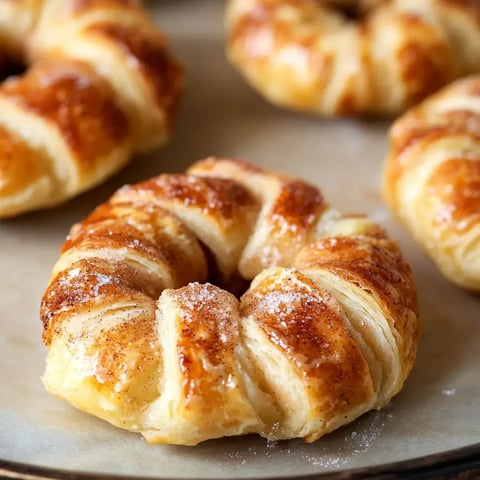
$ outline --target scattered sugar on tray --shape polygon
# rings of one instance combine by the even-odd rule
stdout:
[[[443,388],[441,392],[443,396],[455,396],[456,394],[456,388],[452,387],[453,388]]]
[[[393,417],[392,413],[384,410],[375,412],[371,415],[362,418],[357,421],[357,427],[354,431],[347,430],[343,438],[343,446],[341,442],[336,450],[339,455],[332,455],[331,450],[324,446],[319,449],[316,454],[309,453],[302,456],[307,462],[316,467],[321,466],[326,468],[337,469],[349,463],[355,456],[361,455],[377,445],[386,426]]]
[[[358,454],[366,452],[370,448],[377,442],[388,422],[393,418],[393,414],[387,411],[376,411],[368,417],[369,423],[364,428],[350,432],[345,435],[345,444],[353,454]]]
[[[268,457],[272,456],[276,447],[278,443],[278,442],[271,440],[267,440],[266,445],[266,447],[265,456]]]
[[[245,448],[236,449],[225,453],[225,457],[227,457],[229,468],[234,467],[240,467],[247,463],[254,463],[259,465],[265,459],[269,459],[269,461],[278,456],[292,456],[292,458],[296,457],[298,453],[297,449],[290,447],[290,442],[286,441],[278,441],[266,440],[262,438],[252,436],[248,438],[248,443],[245,444]],[[280,428],[279,423],[271,427],[274,428]]]
[[[338,468],[342,466],[346,461],[346,460],[338,456],[317,456],[309,454],[304,454],[303,457],[310,465],[315,466],[319,466],[331,468]]]
[[[271,462],[274,458],[282,456],[287,463],[290,457],[293,462],[302,461],[317,470],[319,467],[328,470],[336,470],[347,467],[355,457],[362,455],[373,448],[378,448],[386,427],[392,419],[393,415],[388,407],[382,410],[374,412],[361,417],[355,424],[354,430],[346,426],[343,435],[341,431],[328,435],[324,439],[309,445],[301,445],[296,441],[271,441],[250,437],[244,447],[238,447],[224,453],[229,468],[241,468],[246,464],[261,465],[262,459]],[[280,425],[273,425],[272,429],[280,428]]]

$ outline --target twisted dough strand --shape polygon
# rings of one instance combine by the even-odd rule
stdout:
[[[461,286],[480,291],[480,76],[460,80],[433,96],[398,120],[390,131],[391,149],[385,165],[383,190],[385,199],[393,211],[426,250],[446,277]]]
[[[415,290],[410,270],[393,241],[380,228],[363,217],[344,217],[330,208],[316,188],[297,179],[267,171],[240,161],[212,158],[194,164],[185,175],[163,175],[136,185],[124,187],[83,221],[72,228],[43,299],[41,313],[44,326],[44,340],[49,349],[44,380],[47,389],[81,409],[123,428],[141,432],[148,441],[191,445],[210,438],[256,432],[270,439],[301,437],[310,442],[373,408],[381,408],[400,390],[413,365],[419,332]],[[231,289],[239,275],[253,282],[240,299],[219,287],[205,282],[214,274],[220,285]]]
[[[327,115],[350,115],[370,113],[388,114],[395,113],[417,102],[455,78],[480,69],[480,9],[477,0],[362,0],[358,2],[326,0],[230,0],[227,16],[229,34],[228,49],[230,60],[243,74],[248,82],[274,103],[295,109]],[[347,18],[343,11],[353,3],[360,18],[353,20]]]
[[[10,55],[21,58],[32,67],[23,75],[8,79],[0,88],[0,218],[30,210],[55,205],[99,183],[125,164],[135,151],[150,149],[165,142],[171,129],[183,83],[183,70],[168,51],[165,39],[138,3],[130,0],[4,0],[0,6],[0,45]]]

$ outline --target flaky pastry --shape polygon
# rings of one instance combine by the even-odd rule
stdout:
[[[193,445],[208,439],[256,432],[270,439],[302,438],[311,442],[371,409],[384,407],[401,388],[414,363],[419,333],[416,294],[410,268],[402,257],[398,247],[381,228],[362,216],[343,216],[327,205],[318,189],[298,179],[260,169],[245,162],[211,158],[194,164],[185,174],[162,175],[145,182],[123,188],[71,230],[42,301],[41,311],[48,354],[43,381],[47,389],[75,406],[123,428],[142,433],[149,442]],[[227,290],[238,292],[242,282],[253,280],[240,300]]]
[[[30,65],[25,74],[8,78],[0,87],[0,217],[7,217],[31,210],[56,205],[98,184],[125,164],[135,151],[150,149],[163,143],[169,134],[183,84],[183,69],[168,52],[166,41],[145,11],[133,0],[1,0],[0,5],[0,46],[2,53]]]
[[[403,110],[460,76],[480,70],[480,8],[477,0],[230,0],[227,14],[228,44],[227,50],[232,63],[240,70],[249,83],[273,103],[294,109],[326,115],[390,114]]]
[[[391,148],[385,165],[383,186],[384,198],[394,213],[403,223],[428,253],[445,276],[460,286],[480,291],[480,75],[457,81],[431,97],[396,121],[390,131]]]

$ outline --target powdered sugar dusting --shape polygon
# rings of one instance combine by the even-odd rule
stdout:
[[[118,283],[118,280],[113,278],[112,276],[109,276],[102,274],[96,272],[94,275],[96,282],[93,287],[93,292],[94,296],[98,296],[100,294],[100,290],[103,286],[108,285],[114,283]]]
[[[265,308],[267,313],[273,315],[282,313],[285,316],[290,315],[295,309],[297,305],[303,302],[307,299],[307,296],[304,292],[291,290],[293,291],[280,291],[277,293],[269,292],[269,295],[264,297]]]
[[[214,287],[209,283],[202,284],[194,282],[187,286],[187,288],[177,290],[176,293],[180,296],[182,307],[181,315],[185,315],[185,310],[193,310],[201,305],[209,304],[213,309],[215,306],[210,305],[216,297]]]
[[[72,268],[67,274],[59,278],[59,284],[67,291],[74,293],[76,303],[82,303],[90,301],[93,298],[95,298],[104,293],[104,286],[119,284],[119,279],[112,276],[103,274],[98,272],[86,272],[79,268]]]

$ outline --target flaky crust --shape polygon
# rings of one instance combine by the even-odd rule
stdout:
[[[343,216],[328,206],[318,189],[298,179],[267,171],[241,161],[209,158],[193,165],[185,174],[165,175],[122,189],[71,230],[42,301],[43,338],[49,350],[43,382],[48,390],[76,406],[125,429],[141,432],[149,442],[193,445],[211,438],[257,432],[270,439],[302,438],[311,442],[373,408],[382,408],[401,388],[414,363],[419,334],[416,294],[409,265],[403,260],[398,247],[381,228],[362,216]],[[222,288],[235,291],[247,289],[240,299]]]
[[[384,198],[392,210],[429,254],[446,277],[460,286],[480,291],[480,76],[460,80],[442,90],[397,120],[390,130],[391,148],[385,165],[383,186]]]
[[[460,76],[480,70],[480,8],[476,0],[231,0],[227,11],[228,45],[227,50],[232,63],[240,70],[249,83],[273,103],[294,109],[326,115],[391,114],[405,109]]]
[[[136,0],[5,0],[0,3],[0,50],[31,65],[24,75],[10,78],[0,86],[0,219],[30,210],[56,205],[99,183],[123,166],[135,151],[148,149],[162,144],[169,135],[183,85],[183,69],[170,54],[164,37]]]

